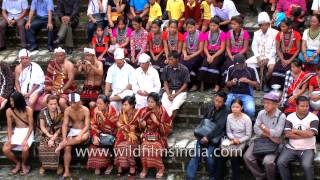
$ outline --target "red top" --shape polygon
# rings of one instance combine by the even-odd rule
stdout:
[[[193,7],[188,6],[188,2],[186,2],[185,7],[185,11],[184,13],[185,19],[192,18],[198,23],[201,23],[201,15],[202,13],[200,5],[196,0],[195,2],[195,6]]]
[[[162,33],[162,40],[167,41],[169,50],[171,51],[174,50],[178,50],[178,43],[179,42],[184,42],[184,38],[183,34],[179,33],[178,32],[178,42],[175,43],[177,44],[174,44],[174,47],[170,48],[171,47],[169,43],[168,42],[168,37],[167,37],[169,33],[169,32],[166,31]]]
[[[153,33],[151,32],[149,32],[148,37],[148,42],[151,42],[152,44],[152,50],[154,54],[158,54],[162,51],[163,51],[164,48],[162,40],[162,36],[160,33],[159,37],[158,37],[155,39],[154,40]]]
[[[103,53],[105,49],[105,45],[109,43],[109,38],[108,36],[104,36],[102,41],[102,38],[100,43],[96,35],[92,38],[92,45],[95,45],[96,48],[95,49],[96,53]]]
[[[315,76],[311,78],[309,82],[309,86],[311,86],[315,89],[313,90],[319,90],[319,84],[320,82],[318,82],[318,76]]]
[[[293,38],[291,37],[289,38],[293,40],[293,43],[291,47],[287,53],[292,54],[293,54],[298,50],[299,50],[300,47],[298,47],[298,42],[302,41],[301,40],[301,36],[300,33],[294,30],[293,31]],[[276,41],[279,43],[281,43],[281,39],[285,38],[283,37],[281,37],[283,33],[282,32],[278,32],[277,36],[276,37]],[[289,46],[290,42],[290,40],[284,40],[284,43],[286,47]],[[282,46],[281,48],[283,48]],[[284,51],[283,53],[285,53]]]

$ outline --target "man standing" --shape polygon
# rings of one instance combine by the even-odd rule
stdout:
[[[135,92],[136,102],[136,108],[140,109],[147,106],[147,96],[152,92],[159,93],[161,86],[159,75],[157,70],[153,68],[150,62],[150,56],[144,53],[139,56],[139,58],[138,62],[140,63],[140,67],[135,70],[133,82],[132,87],[134,94]]]
[[[259,138],[268,138],[273,142],[279,144],[280,142],[280,137],[283,131],[284,126],[286,117],[284,113],[281,112],[278,108],[280,98],[273,93],[269,93],[263,96],[264,102],[264,110],[261,110],[259,113],[254,126],[254,131],[258,139]],[[248,168],[256,179],[257,180],[261,180],[265,179],[272,180],[276,179],[276,162],[277,154],[268,154],[261,157],[257,157],[252,153],[255,145],[253,141],[250,145],[244,155],[244,160]],[[260,160],[264,168],[261,168]]]
[[[30,52],[25,49],[21,49],[18,56],[20,62],[21,63],[17,65],[15,69],[15,89],[19,92],[24,96],[29,107],[33,108],[35,104],[42,92],[44,88],[44,84],[45,78],[44,73],[41,68],[37,63],[33,62],[31,62]]]
[[[4,38],[5,38],[6,30],[8,26],[12,27],[16,26],[18,30],[20,38],[22,48],[26,48],[26,39],[25,30],[24,25],[25,27],[25,22],[24,18],[26,14],[28,7],[28,1],[26,0],[3,0],[2,3],[2,13],[3,19],[0,23],[0,51],[6,49]]]
[[[55,151],[58,154],[60,150],[64,149],[64,171],[63,178],[71,176],[69,167],[70,167],[71,158],[72,158],[71,152],[73,146],[80,144],[89,139],[89,126],[90,124],[89,109],[81,104],[80,95],[76,93],[71,93],[68,97],[71,106],[66,109],[64,113],[64,118],[62,128],[62,137],[63,139]],[[70,124],[71,127],[68,133],[68,131]]]
[[[278,159],[277,163],[279,172],[282,180],[287,180],[291,179],[289,169],[289,162],[298,159],[301,165],[304,172],[304,180],[314,180],[314,175],[313,162],[315,154],[316,146],[316,136],[318,133],[318,129],[319,121],[318,117],[309,111],[309,99],[304,96],[299,96],[296,100],[297,107],[295,112],[288,115],[286,120],[284,129],[285,137],[289,139],[289,143],[284,148],[281,153]]]
[[[120,112],[121,108],[121,101],[124,97],[133,95],[132,87],[134,72],[134,68],[127,63],[125,62],[124,49],[122,48],[117,48],[114,53],[114,55],[115,63],[108,69],[107,76],[105,82],[106,82],[105,89],[105,93],[106,97],[110,95],[111,106],[112,105],[116,108],[117,112]],[[109,94],[112,90],[112,94],[111,95]]]
[[[211,6],[211,17],[217,16],[221,18],[222,20],[223,21],[219,24],[221,29],[226,32],[228,31],[231,18],[240,14],[237,10],[235,5],[233,1],[231,0],[214,0],[212,5]]]
[[[254,55],[254,56],[245,61],[249,67],[255,68],[259,67],[261,72],[263,72],[259,75],[264,76],[263,70],[266,66],[268,70],[265,77],[261,81],[265,80],[263,91],[268,91],[267,83],[266,82],[271,78],[272,72],[276,62],[276,44],[275,40],[278,33],[278,31],[272,28],[271,27],[271,21],[269,15],[265,12],[261,12],[258,16],[258,23],[260,28],[258,31],[254,32],[254,35],[251,47]]]
[[[164,82],[164,89],[165,91],[163,95],[161,100],[163,105],[167,111],[169,116],[174,120],[174,119],[176,115],[177,111],[187,98],[187,86],[190,81],[190,74],[187,67],[179,63],[180,54],[176,51],[172,51],[169,55],[169,60],[168,64],[164,69],[162,75],[162,79]]]
[[[74,70],[74,66],[70,61],[66,59],[65,54],[65,50],[60,47],[54,50],[54,59],[50,61],[49,61],[47,69],[45,76],[45,92],[46,94],[43,99],[43,106],[45,106],[47,99],[47,97],[51,94],[53,94],[59,96],[59,105],[63,110],[67,108],[67,104],[68,100],[67,95],[71,93],[76,91],[76,86],[74,82],[74,77],[75,75]]]
[[[95,54],[95,50],[91,48],[84,48],[84,52],[85,56],[83,60],[77,62],[76,66],[78,73],[83,73],[85,77],[83,89],[81,95],[80,93],[81,99],[81,100],[89,103],[89,105],[90,109],[94,107],[95,106],[95,102],[101,91],[101,88],[103,76],[103,66],[102,62],[97,59]]]
[[[255,104],[253,94],[253,88],[259,88],[259,78],[257,73],[255,69],[246,66],[245,62],[245,58],[242,54],[238,54],[234,56],[234,59],[235,65],[230,66],[227,73],[226,81],[226,85],[230,90],[226,103],[227,107],[230,107],[233,100],[237,98],[240,99],[243,103],[244,111],[248,116],[252,118],[254,117],[255,109]]]
[[[27,32],[27,37],[29,45],[29,51],[33,51],[38,49],[38,45],[36,41],[36,36],[39,30],[44,27],[47,27],[48,31],[48,50],[52,53],[54,49],[53,44],[54,37],[53,26],[53,13],[54,9],[53,0],[32,0],[31,6],[29,14],[27,23],[26,23],[25,27],[28,31]],[[35,18],[33,18],[34,14],[36,14]]]
[[[76,28],[79,22],[79,12],[80,0],[58,0],[57,5],[58,6],[57,11],[58,15],[60,19],[61,23],[60,29],[58,33],[57,38],[53,43],[58,44],[65,40],[65,42],[67,54],[71,54],[73,50],[74,45],[73,40],[73,28]]]

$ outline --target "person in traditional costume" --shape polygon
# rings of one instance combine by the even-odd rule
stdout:
[[[80,74],[84,74],[85,78],[83,88],[81,94],[80,92],[81,100],[82,100],[84,104],[88,104],[91,110],[95,105],[95,102],[98,96],[101,92],[101,88],[103,77],[103,66],[102,62],[97,59],[95,55],[95,50],[91,48],[84,48],[84,60],[82,60],[78,61],[76,65],[77,71]]]
[[[3,110],[5,107],[7,103],[11,93],[13,92],[14,88],[14,79],[13,74],[8,64],[4,63],[5,62],[0,62],[0,110]]]
[[[95,174],[98,175],[101,173],[101,168],[106,168],[104,174],[109,175],[113,169],[113,165],[111,159],[111,153],[113,146],[109,144],[103,144],[105,143],[102,138],[108,136],[114,139],[116,131],[116,123],[118,119],[117,113],[114,107],[110,105],[110,101],[108,97],[104,95],[99,95],[96,102],[96,106],[92,114],[91,121],[91,125],[90,136],[92,140],[92,144],[90,146],[90,151],[98,152],[97,154],[89,154],[87,165],[87,169],[95,169]],[[108,153],[106,154],[100,155],[99,152],[104,152]]]
[[[200,35],[201,33],[200,31],[196,29],[196,23],[194,19],[188,19],[186,22],[187,31],[184,35],[185,40],[183,46],[183,51],[182,49],[183,54],[182,61],[181,59],[181,64],[185,65],[188,69],[190,73],[192,88],[189,90],[192,92],[198,90],[199,86],[199,84],[196,77],[197,77],[200,68],[202,64],[203,59],[202,55],[204,42],[203,39],[200,39]]]
[[[219,27],[220,22],[221,24],[221,19],[217,16],[214,17],[210,19],[210,29],[207,33],[203,33],[199,36],[204,40],[204,53],[206,56],[199,70],[198,79],[200,82],[201,80],[201,86],[200,90],[203,91],[205,86],[205,85],[209,85],[213,86],[213,90],[214,92],[218,92],[220,90],[221,82],[220,83],[221,78],[221,74],[220,70],[225,58],[224,54],[226,45],[225,40],[226,35]]]
[[[153,92],[148,95],[148,106],[140,110],[140,115],[141,119],[139,122],[140,131],[144,133],[141,134],[142,143],[141,147],[142,149],[141,153],[141,158],[143,169],[140,174],[140,178],[146,178],[149,168],[156,168],[158,171],[155,178],[159,179],[163,177],[165,168],[162,159],[162,151],[168,147],[167,142],[167,137],[172,129],[172,123],[171,119],[162,105],[161,107],[161,100],[159,94]]]
[[[21,93],[16,91],[16,92],[12,93],[10,97],[10,108],[6,112],[7,120],[7,124],[8,140],[4,145],[2,149],[3,154],[11,161],[15,163],[15,168],[10,171],[8,175],[13,175],[18,173],[22,169],[21,175],[27,175],[31,168],[27,165],[27,161],[29,156],[29,149],[34,141],[33,126],[33,113],[32,108],[28,107],[24,97]],[[17,159],[12,151],[22,151],[21,161]],[[13,123],[15,125],[13,128]]]
[[[167,65],[169,57],[169,53],[172,51],[176,51],[180,54],[182,51],[184,39],[183,33],[182,35],[178,30],[178,21],[176,20],[170,20],[169,23],[169,30],[162,33],[162,38],[165,52],[166,58],[165,64],[166,63]]]
[[[130,41],[131,53],[131,59],[130,63],[133,67],[137,67],[137,65],[138,57],[143,53],[147,53],[148,51],[148,33],[142,26],[142,18],[139,16],[137,16],[133,18],[132,23],[134,30],[132,33]]]
[[[225,80],[227,73],[228,69],[230,66],[235,64],[234,59],[235,55],[240,54],[246,56],[247,50],[248,50],[249,42],[250,35],[249,35],[248,31],[243,28],[243,18],[239,15],[238,15],[231,18],[231,25],[232,29],[227,32],[226,37],[226,59],[221,69],[221,73],[222,73]]]
[[[161,84],[159,75],[156,69],[152,67],[151,63],[150,62],[150,56],[144,53],[140,55],[139,60],[140,67],[135,70],[133,83],[132,86],[133,92],[135,93],[136,101],[136,108],[139,109],[147,106],[147,98],[149,93],[154,92],[159,93],[161,88]]]
[[[271,21],[269,15],[265,12],[261,12],[258,16],[258,23],[260,28],[258,31],[254,32],[254,35],[252,43],[251,48],[253,52],[253,56],[250,58],[246,60],[246,62],[249,67],[256,68],[260,68],[260,74],[261,82],[265,81],[264,82],[263,85],[263,90],[265,91],[269,91],[269,87],[267,85],[268,80],[272,77],[271,76],[272,72],[275,65],[277,56],[276,55],[276,44],[275,40],[278,33],[278,31],[272,28],[271,27]],[[267,73],[264,73],[264,70],[266,66],[267,68]]]
[[[117,19],[116,26],[117,27],[113,28],[112,32],[109,32],[112,44],[111,46],[110,44],[109,53],[111,50],[112,54],[116,48],[124,48],[125,50],[125,55],[127,55],[130,50],[130,46],[129,46],[131,34],[132,34],[132,30],[127,24],[127,19],[123,16],[119,16]],[[111,63],[110,66],[112,65]]]
[[[114,163],[118,170],[117,176],[122,176],[124,168],[130,168],[128,177],[134,177],[137,169],[136,164],[135,157],[134,159],[133,153],[138,147],[140,143],[139,136],[140,138],[139,129],[139,124],[138,119],[139,115],[139,111],[135,109],[135,96],[126,96],[122,101],[122,108],[117,124],[118,131],[117,131],[115,144],[114,148],[117,153],[115,157]],[[120,153],[124,151],[126,153]]]
[[[40,175],[44,175],[45,171],[49,169],[52,170],[57,170],[57,174],[59,175],[63,173],[63,168],[59,164],[59,160],[60,154],[56,154],[55,151],[61,140],[61,128],[63,120],[63,113],[59,107],[59,97],[54,95],[49,95],[47,98],[47,107],[41,110],[39,117],[40,121],[40,127],[41,133],[40,144],[38,148],[41,165],[39,172]]]
[[[311,73],[305,72],[302,69],[302,63],[297,60],[293,60],[291,63],[291,70],[287,71],[286,74],[284,88],[280,104],[284,109],[284,113],[287,114],[287,115],[296,111],[296,99],[307,91],[307,88],[309,84],[309,80],[314,76],[315,76],[315,73]]]
[[[45,78],[44,73],[40,66],[36,63],[35,62],[31,62],[30,52],[25,49],[21,49],[18,56],[20,63],[20,64],[16,66],[15,71],[15,89],[22,94],[25,98],[29,107],[34,109],[34,106],[40,95],[42,94],[44,87]]]
[[[60,47],[54,50],[54,59],[50,61],[49,61],[46,72],[45,77],[45,88],[44,86],[45,93],[42,104],[45,106],[47,101],[47,98],[50,94],[55,95],[59,97],[59,106],[60,106],[62,110],[66,109],[68,105],[68,97],[67,99],[68,94],[72,93],[76,91],[76,85],[74,82],[74,75],[75,77],[74,67],[73,63],[68,60],[65,55],[65,50]]]
[[[165,59],[164,47],[162,39],[162,35],[161,28],[162,21],[158,19],[155,19],[151,24],[151,32],[149,32],[148,39],[149,47],[149,51],[152,58],[151,62],[153,67],[160,73],[162,72],[165,65]]]
[[[105,94],[106,96],[110,96],[111,105],[115,107],[118,113],[121,109],[121,102],[124,97],[133,95],[132,86],[133,81],[134,77],[134,69],[132,66],[125,62],[124,49],[120,48],[117,48],[114,53],[115,62],[108,70],[105,82],[106,82],[105,89]]]
[[[301,35],[291,27],[292,21],[289,19],[284,19],[280,24],[281,32],[278,33],[276,37],[276,45],[277,55],[279,59],[276,63],[272,73],[272,76],[269,82],[270,86],[277,84],[281,85],[281,91],[284,87],[286,73],[291,67],[290,65],[293,60],[297,57],[300,49],[301,39]]]

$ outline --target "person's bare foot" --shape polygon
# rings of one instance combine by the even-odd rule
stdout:
[[[65,171],[63,175],[63,178],[66,178],[71,176],[71,174],[70,173]]]
[[[163,177],[164,173],[164,168],[160,168],[162,169],[159,169],[156,175],[156,179],[161,179]]]
[[[21,163],[17,163],[15,167],[16,168],[14,168],[10,171],[9,175],[14,175],[18,173],[20,171],[21,167]]]
[[[142,172],[140,174],[140,179],[144,179],[147,175],[148,171],[146,168],[143,168]]]
[[[95,169],[95,173],[94,171],[95,175],[100,175],[101,172],[99,168]]]
[[[23,176],[28,175],[30,170],[30,166],[28,166],[24,164],[22,164],[22,171],[21,175]]]

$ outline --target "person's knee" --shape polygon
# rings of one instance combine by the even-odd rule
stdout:
[[[11,151],[11,145],[7,143],[5,143],[2,149],[3,153],[7,153]]]
[[[279,157],[279,159],[277,161],[277,166],[280,168],[286,167],[288,163],[285,158],[281,157]]]
[[[313,167],[313,166],[312,162],[307,161],[303,161],[301,165],[302,165],[302,168],[306,171],[308,171],[312,169]]]
[[[265,158],[264,157],[263,163],[266,168],[269,167],[275,167],[275,161],[273,159]]]
[[[20,29],[24,29],[24,22],[22,21],[18,21],[17,23],[17,27]]]

